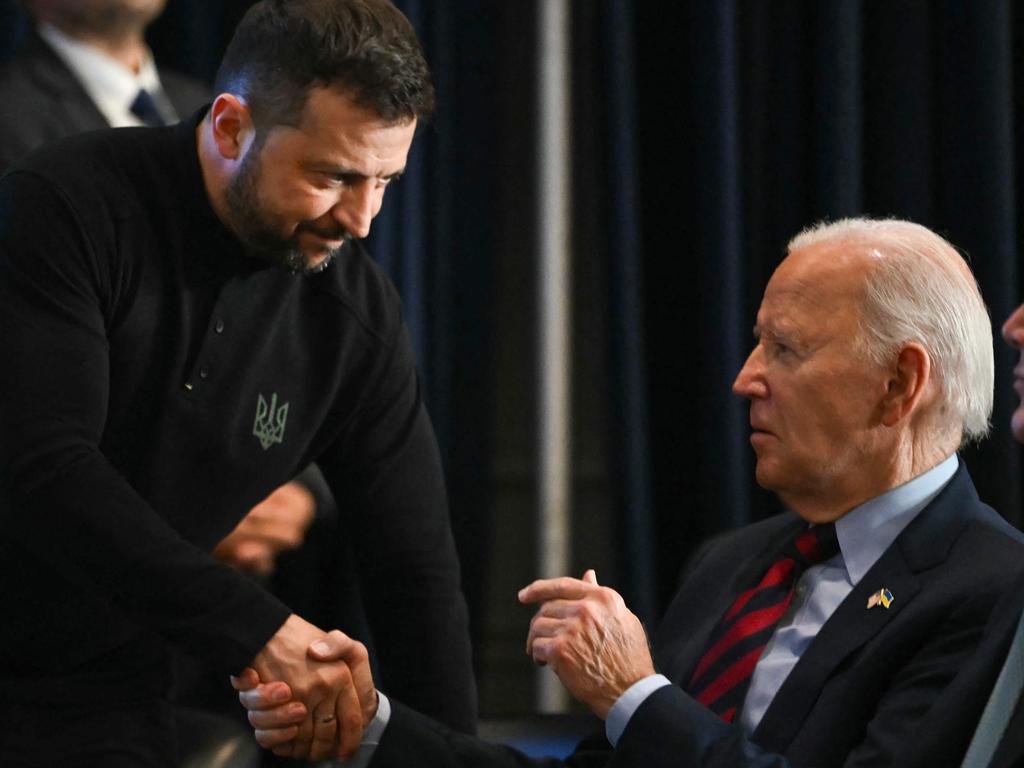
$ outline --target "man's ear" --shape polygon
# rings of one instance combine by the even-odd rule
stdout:
[[[255,133],[254,125],[249,108],[243,99],[228,93],[222,93],[216,97],[210,109],[210,122],[212,137],[223,159],[237,161],[243,156]]]
[[[931,380],[931,366],[930,355],[919,343],[912,342],[904,345],[900,350],[894,365],[888,372],[886,391],[881,404],[881,419],[883,424],[892,427],[912,413],[918,408]]]

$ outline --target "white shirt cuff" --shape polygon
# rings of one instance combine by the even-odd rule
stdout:
[[[621,695],[614,704],[608,714],[605,725],[606,735],[610,743],[615,746],[625,730],[630,720],[642,703],[655,691],[672,683],[666,677],[660,674],[655,674],[642,679],[636,682]]]
[[[362,741],[356,753],[350,759],[341,761],[340,764],[346,768],[365,768],[373,756],[391,716],[391,709],[389,700],[383,693],[378,691],[378,707],[374,718],[364,731]]]

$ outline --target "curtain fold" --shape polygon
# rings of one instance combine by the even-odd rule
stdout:
[[[610,335],[613,387],[612,408],[616,416],[617,450],[612,452],[612,461],[619,471],[618,507],[621,536],[620,569],[625,574],[622,591],[627,603],[644,622],[653,622],[658,614],[655,602],[655,554],[653,539],[649,462],[649,422],[645,339],[643,331],[644,309],[644,278],[640,234],[640,196],[635,95],[635,50],[633,23],[629,0],[606,0],[601,20],[601,43],[605,51],[604,63],[607,133],[609,205],[608,224],[615,247],[610,252],[612,331]]]

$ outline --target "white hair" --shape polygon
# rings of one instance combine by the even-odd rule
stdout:
[[[801,231],[788,245],[789,253],[822,242],[839,242],[862,246],[875,263],[867,277],[862,300],[861,343],[868,357],[879,365],[888,365],[903,343],[917,342],[927,350],[942,395],[936,409],[940,429],[959,429],[964,443],[981,439],[988,433],[993,401],[994,371],[992,326],[976,281],[961,256],[952,245],[929,229],[911,222],[892,219],[880,220],[854,218],[818,224]]]

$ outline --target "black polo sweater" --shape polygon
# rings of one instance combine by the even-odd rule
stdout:
[[[350,513],[364,596],[379,652],[399,674],[381,686],[426,705],[444,700],[452,722],[471,723],[473,694],[466,623],[440,465],[396,291],[358,243],[350,243],[324,272],[298,275],[250,258],[215,216],[205,193],[194,142],[197,117],[174,128],[109,130],[76,138],[30,158],[0,181],[0,573],[5,608],[0,627],[0,691],[51,701],[165,691],[162,641],[170,639],[234,672],[247,664],[288,616],[287,608],[251,581],[206,554],[255,504],[313,460],[319,463],[340,505]]]

